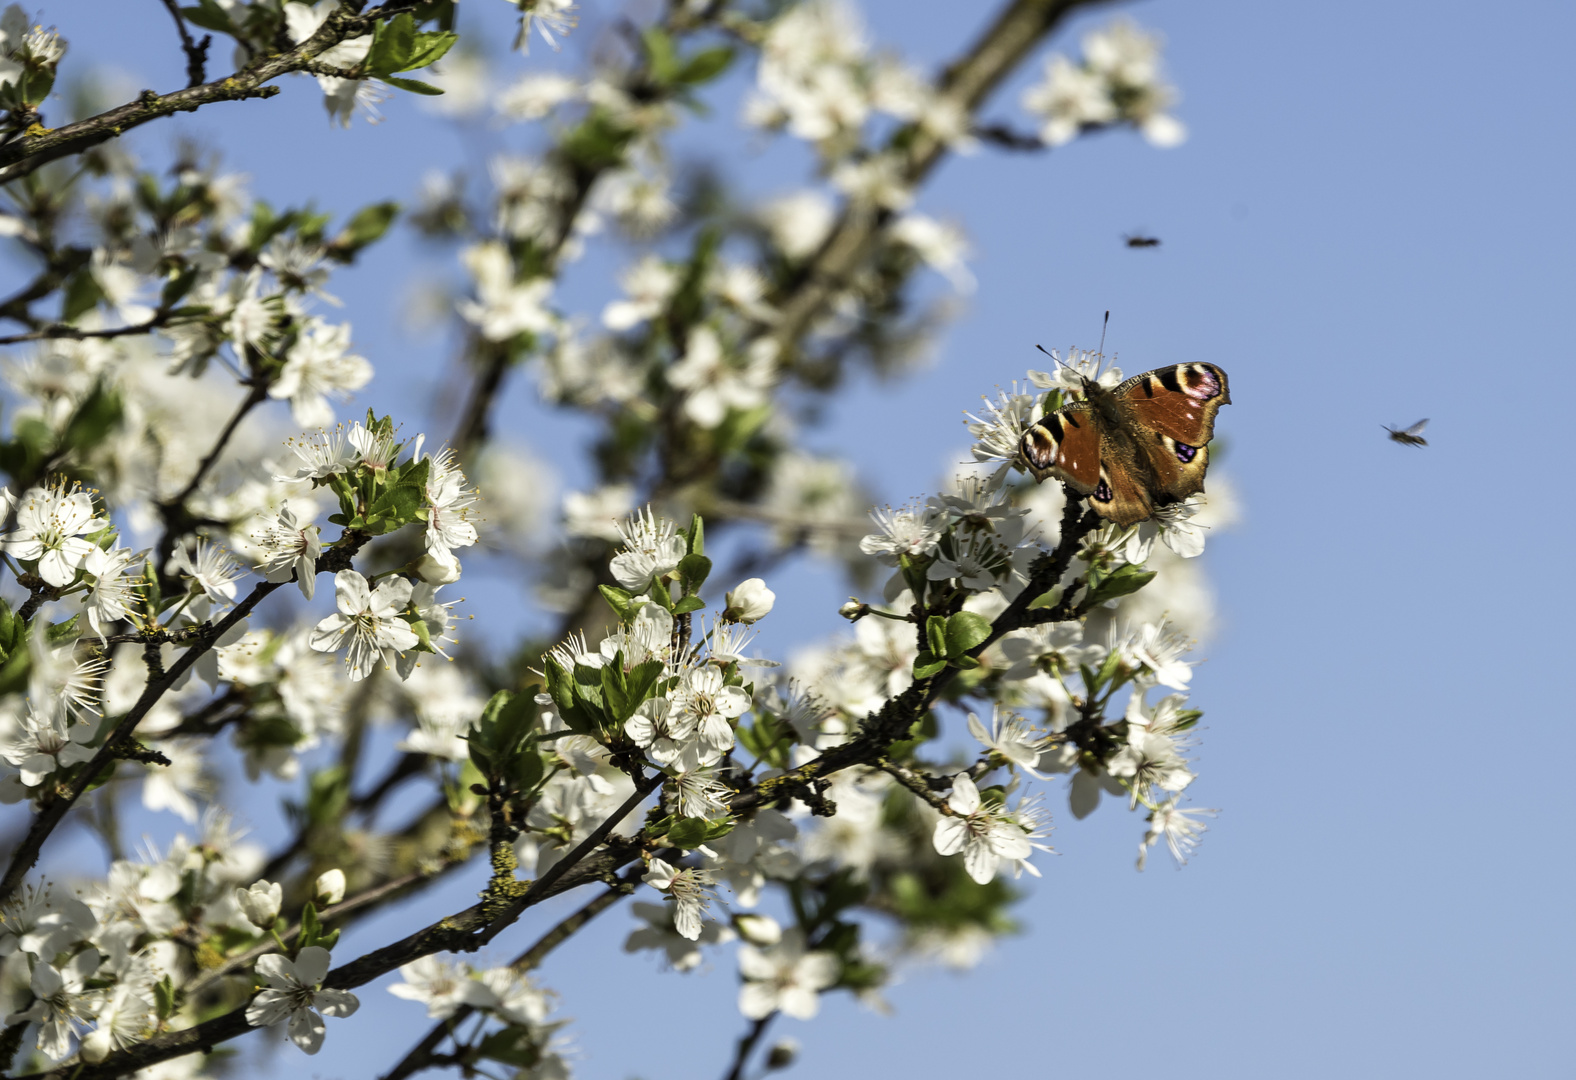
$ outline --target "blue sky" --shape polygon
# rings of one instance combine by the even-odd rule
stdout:
[[[959,413],[1036,363],[1033,344],[1094,346],[1102,311],[1113,311],[1107,347],[1131,373],[1172,361],[1210,360],[1230,372],[1234,404],[1218,420],[1246,516],[1204,556],[1220,597],[1221,625],[1192,684],[1206,726],[1195,799],[1222,808],[1196,861],[1177,873],[1161,858],[1142,876],[1131,867],[1140,820],[1109,806],[1082,823],[1058,812],[1054,856],[1019,913],[1025,929],[970,975],[915,971],[887,993],[895,1012],[883,1018],[835,995],[814,1023],[781,1022],[805,1047],[798,1075],[838,1080],[881,1070],[933,1077],[994,1067],[1019,1076],[1158,1068],[1177,1078],[1566,1076],[1573,953],[1567,798],[1559,770],[1576,752],[1563,668],[1570,623],[1568,453],[1573,144],[1569,42],[1576,39],[1576,8],[1555,2],[1273,4],[1223,0],[1107,7],[1075,22],[1052,47],[1073,51],[1077,32],[1123,10],[1164,33],[1190,141],[1167,152],[1115,133],[1040,155],[985,153],[945,164],[918,207],[966,225],[980,287],[939,341],[931,368],[899,384],[857,383],[809,440],[853,457],[883,500],[923,493],[965,441]],[[400,99],[382,126],[329,129],[311,84],[297,79],[276,102],[218,106],[143,131],[137,145],[152,158],[184,130],[218,145],[275,205],[310,198],[335,211],[412,194],[423,171],[475,157],[475,146]],[[590,1080],[719,1076],[741,1026],[727,960],[708,975],[658,975],[649,957],[618,952],[630,916],[616,910],[544,969],[583,1049],[577,1072]],[[412,337],[398,313],[418,273],[444,272],[403,234],[335,285],[379,378],[363,401],[405,415],[447,358],[443,340]],[[111,64],[161,91],[179,84],[182,61],[158,4],[97,2],[47,6],[72,44],[67,64]],[[271,1063],[321,1076],[367,1076],[388,1066],[424,1024],[416,1008],[372,986],[356,1021],[333,1021],[322,1056]],[[932,68],[974,35],[977,4],[874,0],[863,5],[876,38]],[[836,630],[845,583],[810,563],[772,580],[783,600],[761,643],[776,653]],[[727,153],[740,179],[760,186],[787,156],[756,156],[728,113],[685,138],[699,152]],[[523,382],[505,402],[514,437],[562,457],[580,430],[535,408]],[[592,256],[566,292],[590,311],[600,306],[614,262]],[[429,906],[387,914],[345,943],[376,943],[416,927]],[[1432,417],[1426,451],[1394,446],[1379,428]],[[591,38],[582,32],[562,57],[535,48],[531,64],[568,64]],[[1128,251],[1119,238],[1139,228],[1163,239],[1158,251]],[[464,904],[481,878],[452,885],[433,904]],[[506,19],[504,5],[470,0],[465,18]],[[1025,75],[999,94],[992,113],[1011,116]]]

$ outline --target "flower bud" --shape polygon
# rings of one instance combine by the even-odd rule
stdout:
[[[756,914],[741,914],[734,917],[734,925],[741,938],[754,946],[767,947],[780,943],[782,935],[782,929],[775,920],[768,916]]]
[[[317,879],[315,887],[315,902],[321,906],[337,904],[343,899],[346,889],[346,877],[342,869],[335,868],[321,874]]]
[[[761,619],[771,611],[775,601],[775,595],[760,578],[751,578],[744,581],[726,595],[726,608],[723,615],[725,621],[749,624]]]
[[[429,551],[418,560],[413,568],[416,575],[426,584],[435,585],[449,584],[459,579],[461,575],[461,568],[458,559],[452,552],[444,551],[435,552]]]
[[[764,1065],[767,1071],[772,1071],[784,1069],[792,1065],[798,1056],[799,1046],[797,1041],[791,1038],[785,1038],[774,1044],[769,1051]]]
[[[856,598],[851,598],[848,602],[841,606],[839,610],[840,615],[851,622],[855,622],[869,613],[870,609],[869,605],[860,601]]]
[[[260,929],[267,929],[272,927],[279,914],[282,901],[282,884],[260,880],[247,889],[236,887],[235,898],[244,915],[252,924]]]

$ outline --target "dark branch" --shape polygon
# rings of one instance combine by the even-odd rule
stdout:
[[[50,161],[81,152],[153,120],[217,102],[273,97],[281,88],[264,84],[313,62],[318,55],[342,41],[371,32],[376,21],[397,9],[389,4],[358,15],[348,12],[342,7],[334,12],[310,39],[283,53],[263,57],[225,78],[162,95],[145,89],[136,100],[96,116],[55,129],[38,129],[0,147],[0,185],[28,175]]]
[[[617,901],[632,892],[639,877],[639,867],[625,873],[619,881],[553,927],[536,942],[512,961],[510,966],[518,974],[524,974],[538,967],[552,951]],[[464,1005],[449,1018],[436,1024],[421,1041],[406,1054],[381,1080],[404,1080],[415,1073],[440,1063],[435,1056],[436,1049],[458,1026],[476,1012],[473,1006]]]
[[[724,1080],[742,1080],[748,1060],[769,1026],[778,1014],[774,1011],[753,1022],[745,1034],[741,1036],[738,1042],[734,1060]]]
[[[205,81],[205,67],[208,49],[212,39],[211,35],[205,35],[200,42],[195,42],[187,28],[183,17],[175,0],[163,0],[164,5],[174,19],[187,61],[188,88],[199,86]]]

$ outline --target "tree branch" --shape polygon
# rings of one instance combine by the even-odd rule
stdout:
[[[576,933],[599,914],[633,891],[640,876],[638,868],[626,872],[618,882],[554,926],[535,943],[512,961],[510,966],[515,973],[523,975],[538,967],[554,949]],[[379,1080],[404,1080],[415,1073],[438,1064],[434,1059],[434,1052],[441,1042],[476,1011],[473,1006],[463,1005],[449,1018],[440,1022],[388,1072]]]
[[[0,147],[0,185],[28,175],[50,161],[81,152],[150,121],[217,102],[273,97],[281,91],[278,86],[263,85],[282,75],[296,71],[339,42],[371,32],[376,21],[394,8],[391,4],[357,15],[338,8],[308,40],[283,53],[264,57],[225,78],[162,95],[147,89],[136,100],[96,116],[55,129],[38,128]]]
[[[62,789],[58,784],[53,797],[35,816],[27,834],[13,855],[0,885],[0,901],[7,899],[15,892],[38,859],[45,842],[72,806],[130,739],[138,723],[179,678],[231,628],[247,617],[266,596],[287,583],[260,582],[224,619],[204,630],[196,642],[182,654],[168,670],[150,680],[135,704],[121,719],[90,760],[79,767],[74,780]],[[318,561],[318,572],[327,572],[345,568],[367,538],[364,534],[347,534],[340,540],[346,546],[329,549]]]

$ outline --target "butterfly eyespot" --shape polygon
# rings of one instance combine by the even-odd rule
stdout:
[[[1103,502],[1111,502],[1114,496],[1111,489],[1105,480],[1101,479],[1092,496],[1096,501]]]
[[[1198,448],[1181,443],[1175,443],[1175,450],[1177,458],[1184,464],[1191,462],[1198,453]]]

